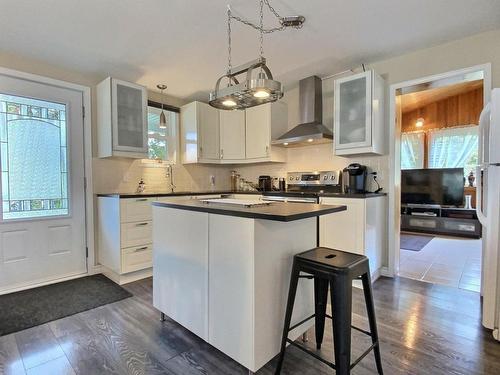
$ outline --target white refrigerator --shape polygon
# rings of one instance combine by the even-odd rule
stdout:
[[[500,229],[500,88],[492,90],[490,103],[486,105],[480,117],[479,130],[479,164],[477,168],[477,185],[476,204],[478,217],[483,227],[482,293],[483,297],[483,315],[482,322],[485,327],[493,330],[493,336],[500,341],[500,258],[500,239],[499,235]]]

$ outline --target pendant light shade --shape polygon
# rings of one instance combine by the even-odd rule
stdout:
[[[168,128],[167,127],[166,115],[165,114],[163,110],[162,111],[160,115],[159,128],[164,129]]]
[[[161,104],[161,112],[158,127],[161,129],[166,129],[167,127],[167,123],[166,116],[163,109],[163,104],[164,100],[163,95],[163,91],[168,87],[164,84],[158,84],[157,87],[161,92],[162,97]]]

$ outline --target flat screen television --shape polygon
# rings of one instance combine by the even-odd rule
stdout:
[[[442,168],[438,169],[420,169],[402,170],[401,175],[401,204],[429,204],[445,206],[455,206],[459,207],[463,206],[464,198],[464,168]]]

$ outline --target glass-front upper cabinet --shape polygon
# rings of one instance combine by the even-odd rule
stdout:
[[[115,156],[137,158],[147,158],[148,148],[147,115],[147,89],[139,85],[111,78],[107,78],[97,86],[97,106],[98,128],[98,149],[99,157],[106,157]]]
[[[334,87],[334,123],[335,155],[383,154],[383,106],[384,84],[383,79],[372,71],[368,71],[335,80]]]

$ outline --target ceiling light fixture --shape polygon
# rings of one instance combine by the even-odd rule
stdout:
[[[254,97],[264,99],[264,98],[268,98],[270,95],[271,94],[267,91],[263,89],[262,89],[258,91],[257,90],[254,94],[253,93]]]
[[[424,122],[424,118],[418,118],[415,125],[417,127],[423,127],[425,120]]]
[[[161,111],[159,123],[158,127],[161,129],[166,129],[167,127],[166,115],[165,115],[163,107],[164,103],[163,91],[168,87],[164,84],[158,84],[157,87],[161,92],[162,99],[161,100]]]
[[[278,81],[274,80],[271,72],[266,64],[266,60],[263,55],[263,35],[291,27],[298,29],[302,27],[306,19],[302,16],[297,16],[281,17],[269,3],[269,0],[260,0],[260,23],[257,25],[247,20],[232,14],[230,6],[228,6],[227,13],[228,57],[228,65],[226,73],[217,80],[214,91],[210,92],[209,104],[215,108],[228,110],[239,109],[243,109],[275,101],[283,97],[283,85]],[[233,68],[231,60],[231,21],[233,19],[259,31],[260,39],[260,54],[259,58],[237,67]],[[263,14],[264,2],[272,14],[279,20],[279,26],[266,29],[263,24]],[[236,76],[244,73],[246,76],[244,81],[240,83]],[[228,82],[225,88],[220,87],[221,83],[226,78]],[[258,70],[257,76],[252,73]]]
[[[234,100],[230,99],[227,99],[222,102],[223,107],[224,106],[230,108],[236,106],[237,104]]]

